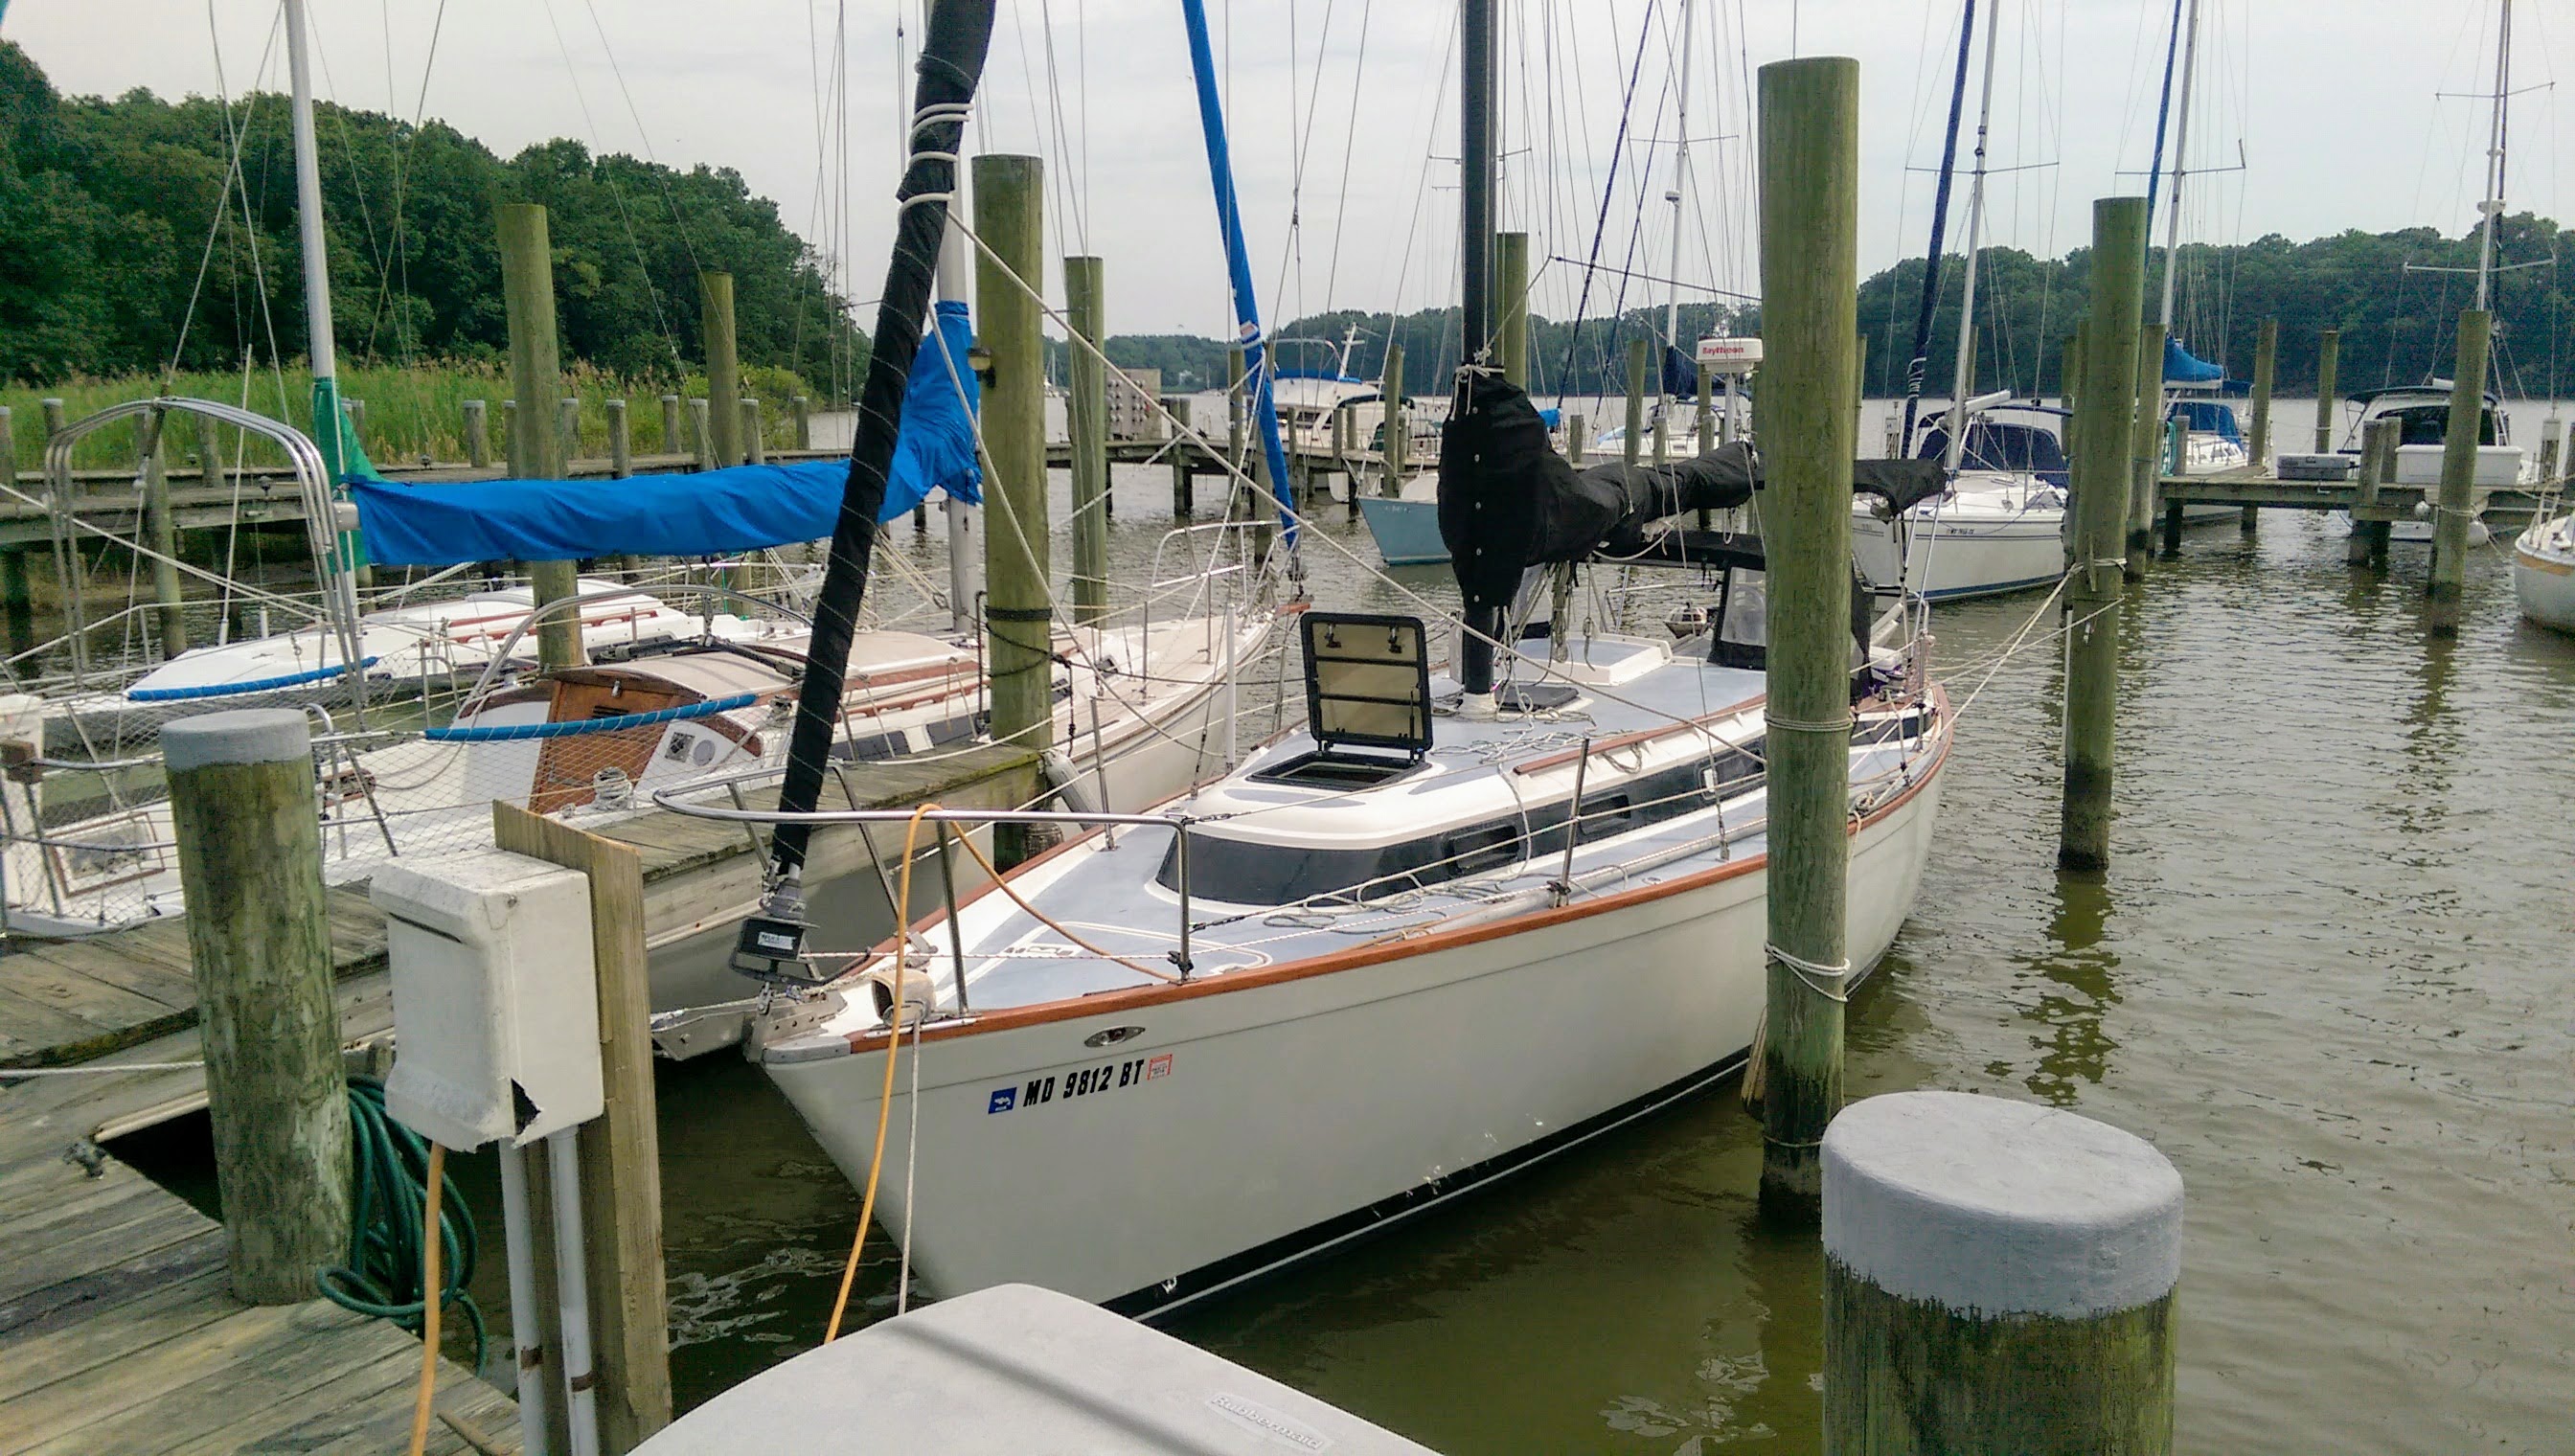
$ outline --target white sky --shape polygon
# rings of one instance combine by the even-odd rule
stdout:
[[[357,107],[443,118],[502,154],[559,135],[672,163],[736,167],[806,237],[846,259],[852,297],[874,299],[889,249],[896,159],[899,12],[917,39],[917,0],[387,0],[364,6],[315,0],[327,98]],[[1452,6],[1440,0],[1209,0],[1264,317],[1273,322],[1331,307],[1411,310],[1454,297],[1454,133]],[[2485,0],[2202,0],[2200,69],[2188,163],[2211,174],[2186,188],[2185,238],[2222,242],[2423,224],[2465,232],[2481,189],[2485,101],[2491,78],[2495,5]],[[1226,334],[1230,307],[1178,0],[1003,0],[973,148],[1040,153],[1049,165],[1049,246],[1107,258],[1112,331]],[[1697,0],[1690,64],[1692,169],[1679,278],[1749,293],[1758,273],[1749,232],[1748,72],[1791,53],[1857,55],[1863,68],[1863,273],[1923,247],[1938,136],[1957,39],[1957,0]],[[1531,231],[1534,258],[1589,253],[1628,69],[1650,24],[1601,257],[1658,277],[1671,271],[1670,147],[1680,0],[1502,0],[1509,225]],[[2092,197],[2139,190],[2150,147],[2171,0],[1981,0],[1979,24],[2000,13],[1991,152],[1994,177],[1985,240],[2052,255],[2085,242]],[[4,26],[66,93],[216,93],[218,42],[226,89],[285,88],[274,0],[16,0]],[[2575,48],[2575,7],[2525,0],[2515,9],[2515,87],[2512,154],[2511,203],[2565,220],[2563,170],[2575,114],[2552,86]],[[843,127],[823,112],[836,17],[847,18],[847,170],[821,165]],[[1535,287],[1539,315],[1573,314],[1573,271],[1556,264]],[[1641,164],[1649,164],[1641,239],[1634,239]],[[1657,285],[1634,283],[1627,304],[1659,300]],[[1590,314],[1606,310],[1611,278],[1595,286]]]

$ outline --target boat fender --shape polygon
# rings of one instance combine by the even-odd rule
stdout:
[[[904,1025],[911,1026],[929,1018],[936,1011],[936,990],[930,975],[918,966],[906,965],[901,971],[900,994],[904,1004]],[[893,967],[881,964],[864,971],[857,979],[883,1024],[891,1021],[898,992],[897,973]]]
[[[1051,797],[1058,799],[1064,807],[1074,812],[1091,813],[1101,812],[1094,781],[1079,770],[1065,751],[1050,748],[1041,754],[1039,768],[1041,781]]]

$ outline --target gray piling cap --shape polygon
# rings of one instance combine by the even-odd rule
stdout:
[[[221,712],[179,720],[165,726],[160,736],[166,768],[175,772],[210,765],[228,765],[303,760],[310,755],[310,733],[306,715],[286,708]]]
[[[1831,1123],[1822,1142],[1822,1237],[1826,1253],[1887,1293],[1965,1313],[2087,1317],[2135,1308],[2168,1295],[2180,1276],[2184,1189],[2179,1174],[2157,1149],[2132,1134],[2069,1112],[2003,1099],[1940,1090],[1880,1095],[1849,1105]]]

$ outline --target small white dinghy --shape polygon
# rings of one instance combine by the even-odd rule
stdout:
[[[715,1397],[634,1448],[637,1456],[736,1456],[747,1451],[799,1456],[932,1456],[936,1453],[1076,1451],[1104,1456],[1275,1456],[1327,1451],[1352,1456],[1428,1456],[1428,1449],[1246,1368],[1074,1298],[1015,1284],[912,1310],[809,1351]]]

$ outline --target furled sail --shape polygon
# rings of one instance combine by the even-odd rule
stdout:
[[[1439,525],[1467,608],[1507,608],[1529,567],[1586,560],[1598,551],[1629,555],[1652,523],[1686,513],[1744,505],[1762,485],[1760,458],[1746,442],[1729,443],[1698,456],[1657,466],[1611,462],[1578,471],[1553,449],[1544,423],[1524,392],[1495,374],[1478,373],[1466,385],[1465,407],[1442,431],[1438,491]],[[1854,462],[1853,493],[1881,496],[1898,512],[1939,493],[1945,485],[1938,460],[1878,460]]]

